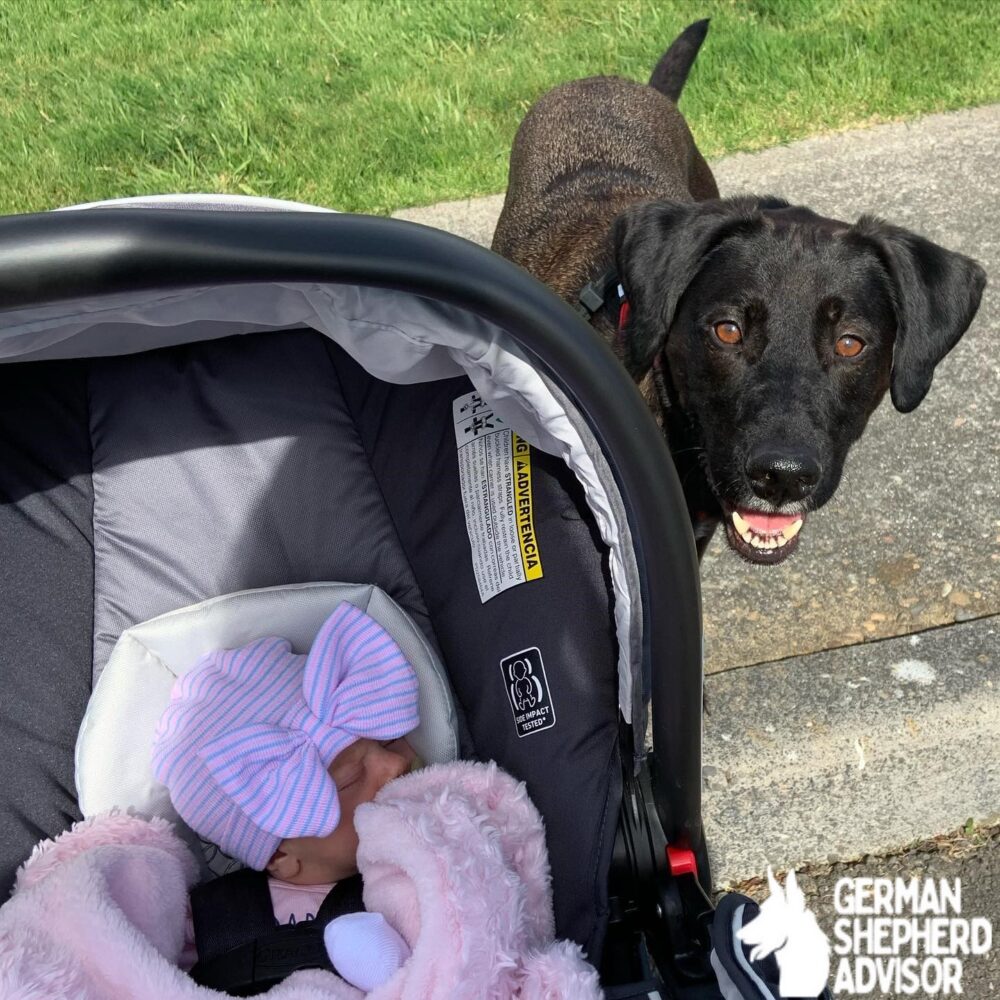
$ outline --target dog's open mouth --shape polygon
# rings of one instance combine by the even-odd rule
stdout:
[[[797,546],[805,518],[804,514],[772,514],[725,506],[726,535],[730,545],[740,556],[753,563],[770,565],[783,561]]]

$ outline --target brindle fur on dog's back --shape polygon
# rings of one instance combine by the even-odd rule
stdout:
[[[571,302],[598,268],[611,266],[613,252],[608,238],[615,218],[633,203],[655,200],[695,201],[719,197],[716,183],[676,103],[708,28],[708,20],[691,25],[669,48],[654,71],[649,86],[617,77],[596,77],[565,83],[544,94],[526,114],[513,144],[507,196],[493,238],[492,249],[525,268]]]
[[[977,263],[903,229],[863,215],[853,226],[772,197],[719,198],[714,180],[674,102],[679,96],[708,27],[705,21],[685,30],[661,58],[648,86],[603,76],[565,84],[544,95],[528,113],[513,143],[508,191],[492,246],[576,305],[584,288],[592,323],[610,343],[641,389],[663,427],[678,470],[701,554],[718,523],[734,551],[755,564],[779,563],[798,546],[806,514],[827,502],[838,486],[847,452],[887,390],[901,413],[915,409],[929,390],[934,368],[966,331],[979,305],[986,277]],[[613,291],[621,285],[628,308],[624,310]]]

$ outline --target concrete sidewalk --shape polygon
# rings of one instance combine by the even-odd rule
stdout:
[[[939,368],[929,398],[912,414],[902,417],[886,400],[852,455],[836,499],[807,522],[800,551],[780,568],[759,569],[740,562],[717,537],[702,566],[710,706],[705,743],[706,781],[704,812],[719,883],[759,874],[761,867],[844,860],[895,849],[917,838],[953,831],[971,818],[984,821],[1000,816],[1000,502],[1000,322],[1000,105],[812,139],[755,154],[737,154],[712,165],[722,193],[772,193],[842,219],[873,212],[980,260],[992,278],[974,327]],[[399,212],[398,217],[444,228],[488,246],[503,198],[498,196]]]

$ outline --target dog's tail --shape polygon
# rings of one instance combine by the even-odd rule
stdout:
[[[680,96],[688,76],[709,28],[709,19],[703,19],[688,26],[674,41],[659,60],[651,75],[649,85],[664,94],[676,103]]]

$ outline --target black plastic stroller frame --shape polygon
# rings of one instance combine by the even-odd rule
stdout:
[[[707,959],[709,947],[704,916],[712,908],[703,888],[711,885],[701,814],[702,644],[697,562],[680,486],[662,437],[640,397],[612,353],[574,311],[526,273],[493,254],[436,230],[380,218],[316,213],[98,210],[0,218],[0,311],[96,294],[262,282],[311,282],[389,287],[451,303],[501,326],[577,407],[599,442],[624,501],[638,567],[643,614],[642,696],[650,710],[652,751],[645,753],[644,717],[622,728],[625,784],[612,872],[612,913],[602,972],[609,997],[646,996],[659,989],[666,996],[719,996]]]

